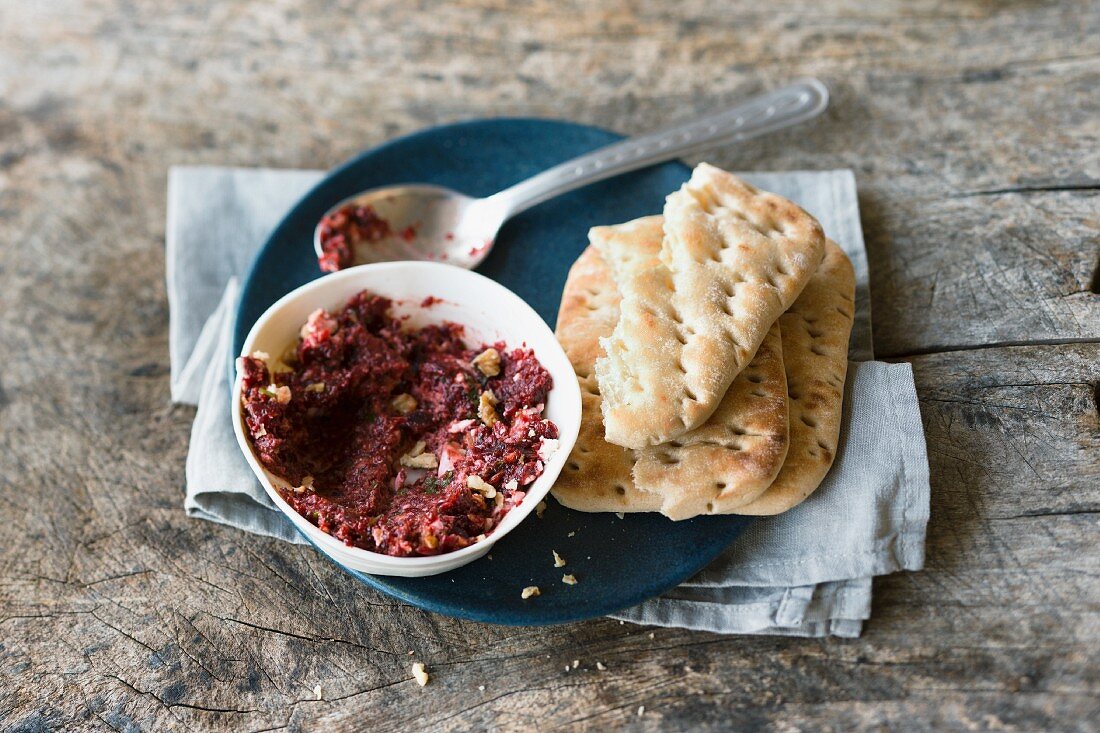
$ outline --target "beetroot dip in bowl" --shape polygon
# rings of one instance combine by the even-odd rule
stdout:
[[[353,267],[308,284],[280,299],[256,323],[245,342],[234,386],[234,427],[243,452],[271,499],[310,540],[339,563],[369,573],[412,576],[440,573],[479,558],[529,514],[548,492],[575,442],[580,416],[580,393],[572,368],[549,328],[531,308],[504,287],[470,271],[436,263],[394,262]]]

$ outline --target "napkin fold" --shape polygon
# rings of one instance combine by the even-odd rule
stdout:
[[[874,362],[871,342],[869,280],[853,176],[851,171],[744,173],[750,182],[794,200],[820,219],[826,233],[843,247],[852,260],[857,279],[856,308],[840,443],[835,464],[821,486],[806,502],[779,516],[759,519],[704,571],[674,590],[614,616],[632,622],[731,633],[856,637],[870,614],[872,576],[923,567],[925,530],[929,511],[928,463],[910,365]],[[206,167],[173,167],[169,173],[166,257],[170,321],[171,392],[173,401],[197,406],[186,465],[185,509],[190,516],[297,543],[304,542],[290,523],[271,503],[237,448],[230,415],[229,352],[239,284],[259,246],[285,213],[324,173],[320,172]]]

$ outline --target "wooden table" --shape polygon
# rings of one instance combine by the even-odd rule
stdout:
[[[536,2],[517,10],[504,0],[345,3],[59,0],[0,5],[0,340],[6,359],[0,382],[0,728],[9,729],[223,730],[557,728],[694,730],[736,728],[1096,729],[1100,715],[1100,554],[1096,548],[1100,495],[1100,4],[1081,2],[724,1]],[[933,473],[927,570],[877,579],[872,619],[859,641],[729,637],[600,621],[547,629],[497,628],[430,615],[359,587],[314,552],[184,517],[182,506],[184,464],[193,409],[169,405],[164,249],[166,172],[173,163],[325,168],[394,135],[449,121],[495,114],[564,117],[633,133],[708,110],[805,73],[830,84],[834,103],[820,123],[711,155],[712,162],[734,169],[855,169],[871,265],[876,348],[880,357],[914,365]],[[428,663],[433,681],[422,690],[409,675],[413,658]]]

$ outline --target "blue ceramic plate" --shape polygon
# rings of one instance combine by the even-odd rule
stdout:
[[[528,625],[564,623],[607,615],[669,590],[707,565],[751,522],[748,518],[727,516],[672,522],[657,514],[614,515],[581,513],[564,508],[551,498],[542,520],[533,515],[495,545],[490,556],[448,573],[424,578],[378,577],[344,569],[359,580],[394,597],[433,612],[489,623]],[[321,276],[311,243],[315,224],[329,207],[352,194],[381,185],[414,182],[440,184],[474,196],[486,196],[560,162],[620,139],[614,132],[560,121],[527,119],[493,119],[468,122],[431,129],[401,138],[366,152],[330,173],[289,212],[261,249],[244,285],[235,323],[233,355],[239,353],[250,327],[273,302],[294,288]],[[479,271],[517,292],[553,327],[567,271],[586,244],[590,226],[621,222],[662,211],[664,197],[687,179],[691,171],[679,163],[669,163],[599,183],[539,205],[508,223]],[[538,584],[542,595],[525,601],[519,597],[522,587]],[[567,559],[566,568],[553,567],[552,549]],[[564,572],[573,573],[579,582],[571,587],[560,582]]]

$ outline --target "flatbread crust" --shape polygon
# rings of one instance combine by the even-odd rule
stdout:
[[[851,263],[841,248],[831,240],[827,240],[825,259],[794,304],[780,319],[788,387],[790,418],[790,446],[784,465],[772,485],[756,500],[735,509],[733,513],[751,515],[771,515],[781,513],[803,501],[819,486],[833,463],[838,445],[847,365],[849,339],[853,323],[855,280]]]
[[[674,443],[633,451],[604,441],[598,386],[591,370],[599,352],[599,339],[612,331],[618,318],[619,295],[615,285],[615,277],[629,278],[633,270],[650,268],[659,255],[662,236],[662,217],[656,215],[613,227],[596,227],[589,233],[593,243],[574,264],[567,279],[557,326],[557,337],[572,362],[582,388],[582,423],[577,443],[552,492],[566,506],[583,511],[659,511],[676,520],[707,513],[726,513],[756,497],[767,488],[782,466],[787,448],[786,378],[782,360],[780,329],[777,323],[768,332],[756,358],[732,386],[709,422]]]
[[[637,449],[670,441],[702,425],[715,411],[732,382],[753,357],[771,326],[798,296],[824,256],[824,236],[818,221],[788,200],[757,189],[728,173],[702,163],[685,185],[666,199],[664,231],[660,259],[635,270],[631,280],[616,278],[621,297],[619,322],[602,344],[605,353],[596,360],[595,369],[601,392],[606,439],[621,446]],[[598,239],[592,241],[613,267]]]

